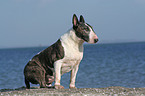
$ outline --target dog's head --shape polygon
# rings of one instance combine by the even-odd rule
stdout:
[[[76,36],[81,39],[89,43],[96,43],[98,40],[98,38],[93,29],[92,26],[88,25],[90,24],[85,23],[85,21],[82,15],[80,17],[80,21],[78,21],[78,19],[76,15],[74,13],[73,17],[73,21],[72,19],[73,24],[73,28],[75,31]]]

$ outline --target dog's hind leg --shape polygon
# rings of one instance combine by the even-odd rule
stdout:
[[[40,84],[39,82],[40,88],[46,88],[46,84],[45,81],[41,81]]]
[[[45,73],[46,73],[44,69],[42,67],[38,66],[39,65],[35,62],[29,62],[25,68],[24,70],[25,80],[26,87],[29,89],[30,87],[29,81],[30,82],[33,84],[39,84],[40,86],[40,88],[46,88]]]
[[[36,73],[35,74],[35,79],[39,84],[41,89],[42,88],[46,88],[46,84],[45,75],[46,72],[45,71],[38,68],[40,70],[36,70],[35,68]]]
[[[45,76],[46,75],[42,74],[42,77],[39,78],[39,82],[40,88],[46,88],[46,85]]]
[[[46,79],[45,74],[46,74],[45,70],[41,67],[39,67],[35,69],[35,77],[38,82],[40,86],[40,88],[46,88],[46,82],[45,77]]]
[[[29,81],[25,78],[25,82],[27,90],[28,89],[30,89],[30,85]]]

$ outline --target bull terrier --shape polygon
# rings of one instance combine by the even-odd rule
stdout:
[[[80,63],[83,57],[83,43],[85,42],[92,43],[92,44],[97,42],[98,40],[98,38],[93,29],[88,23],[85,23],[85,21],[82,15],[80,17],[80,21],[78,21],[78,19],[76,15],[74,14],[72,19],[73,27],[66,33],[59,38],[56,43],[47,48],[36,55],[28,62],[24,69],[24,73],[26,88],[30,89],[30,82],[33,84],[39,84],[40,86],[40,88],[45,88],[48,86],[46,85],[51,85],[54,80],[55,82],[54,87],[57,89],[61,89],[65,88],[60,84],[61,77],[63,74],[71,71],[70,83],[69,88],[76,88],[75,86],[75,82],[76,76],[79,66]]]

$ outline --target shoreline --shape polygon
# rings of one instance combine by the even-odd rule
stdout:
[[[102,96],[106,96],[111,95],[116,96],[120,95],[121,96],[145,96],[145,88],[128,88],[116,86],[117,87],[113,87],[99,88],[85,88],[69,89],[59,89],[57,90],[53,88],[41,88],[41,89],[37,87],[32,87],[31,89],[27,89],[24,87],[19,88],[15,89],[1,89],[0,92],[0,96],[25,96],[23,95],[28,96],[46,96],[50,95],[55,96],[69,96],[67,95],[76,96],[97,96],[95,95]]]

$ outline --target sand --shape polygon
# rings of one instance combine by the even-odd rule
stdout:
[[[25,87],[20,87],[22,88],[12,89],[4,89],[0,90],[0,96],[145,96],[145,88],[129,88],[119,87],[115,87],[99,88],[85,88],[69,89],[62,89],[46,88],[42,88],[42,89],[34,87],[30,89],[25,89]]]

